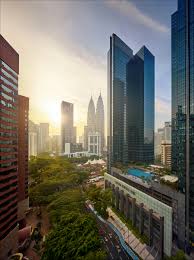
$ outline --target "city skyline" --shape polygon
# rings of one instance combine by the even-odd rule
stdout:
[[[146,259],[153,260],[173,259],[190,260],[194,258],[194,69],[194,0],[104,0],[98,1],[78,0],[72,1],[64,0],[0,0],[0,177],[0,260],[34,258],[38,260],[63,259],[111,259],[130,260]]]
[[[86,122],[88,98],[92,95],[96,99],[101,91],[106,106],[106,86],[106,67],[107,63],[106,58],[106,52],[108,48],[107,41],[110,34],[115,33],[130,45],[136,52],[142,44],[144,37],[146,46],[154,52],[156,59],[156,122],[155,129],[162,126],[164,121],[169,121],[171,116],[170,95],[171,90],[170,67],[170,16],[176,9],[176,0],[163,4],[158,0],[157,4],[151,0],[147,6],[141,1],[122,1],[122,4],[104,2],[100,5],[88,2],[84,3],[56,2],[54,4],[50,2],[42,1],[38,3],[18,1],[1,2],[1,32],[4,36],[18,51],[22,57],[20,67],[21,72],[20,83],[21,94],[30,96],[30,119],[36,123],[45,122],[49,122],[51,126],[51,134],[60,133],[60,104],[63,99],[74,104],[75,108],[75,124],[78,129],[78,135],[83,134],[83,128]],[[56,14],[50,20],[50,12],[53,11],[53,7]],[[76,29],[81,27],[83,28],[83,34],[79,33]],[[78,18],[70,18],[73,11]],[[75,43],[77,41],[81,43],[78,47]],[[46,5],[47,12],[42,12]],[[13,24],[18,29],[13,31]],[[102,23],[104,23],[104,29],[102,33]],[[162,11],[156,15],[158,9]],[[60,23],[61,29],[56,25]],[[145,32],[143,38],[141,31]],[[107,113],[105,108],[105,119]],[[77,25],[81,20],[81,25]],[[84,12],[88,15],[83,16]],[[33,51],[28,52],[29,48]],[[90,29],[94,27],[95,31]],[[37,39],[35,42],[31,39]],[[17,36],[19,31],[20,37]],[[89,20],[91,25],[88,25]]]

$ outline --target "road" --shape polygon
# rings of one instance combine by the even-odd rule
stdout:
[[[115,260],[117,259],[122,260],[126,260],[130,259],[131,260],[133,258],[130,258],[120,244],[119,238],[117,236],[107,224],[103,223],[98,219],[96,217],[97,222],[100,232],[100,234],[103,240],[104,246],[108,254],[108,259],[111,260]]]
[[[98,219],[94,213],[88,208],[87,207],[88,211],[89,211],[93,213],[96,219],[97,224],[99,231],[101,237],[104,245],[104,247],[108,254],[108,260],[132,260],[132,259],[126,252],[122,247],[119,240],[118,236],[115,233],[109,226],[108,224],[104,223]]]

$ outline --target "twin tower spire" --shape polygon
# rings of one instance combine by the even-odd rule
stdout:
[[[88,106],[87,121],[87,131],[90,132],[99,132],[101,135],[101,146],[103,150],[104,146],[104,106],[101,94],[101,92],[98,98],[96,109],[95,108],[94,102],[92,97],[92,95]]]
[[[88,106],[87,121],[88,130],[91,131],[97,131],[102,132],[102,130],[104,135],[104,106],[101,94],[100,92],[97,103],[96,110],[95,109],[94,101],[93,100],[92,95]]]

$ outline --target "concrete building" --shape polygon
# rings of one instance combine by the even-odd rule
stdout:
[[[38,152],[38,134],[35,132],[29,132],[29,157],[32,156],[37,156]]]
[[[172,240],[179,248],[184,248],[185,220],[185,213],[183,209],[185,205],[185,196],[169,186],[162,184],[153,180],[146,181],[134,176],[123,174],[121,170],[115,168],[111,168],[111,174],[105,174],[105,188],[110,187],[113,192],[113,204],[116,209],[122,212],[125,216],[132,224],[135,227],[139,230],[139,233],[147,237],[148,243],[153,253],[157,256],[155,259],[163,259],[164,256],[171,256],[172,252]]]
[[[38,145],[38,153],[42,153],[50,151],[49,150],[49,123],[40,123],[39,128]]]
[[[51,143],[50,147],[50,151],[57,153],[61,152],[60,151],[61,143],[61,136],[59,135],[52,135],[54,136],[50,137]]]
[[[99,155],[97,156],[101,156],[102,152],[101,145],[101,133],[99,132],[89,132],[88,135],[88,152],[94,154]]]
[[[171,143],[171,131],[172,129],[171,122],[165,122],[164,129],[164,141]]]
[[[80,136],[79,137],[79,143],[81,143],[83,148],[84,148],[84,134]]]
[[[162,142],[165,142],[171,144],[171,122],[165,122],[163,128],[159,128],[157,132],[156,134],[155,132],[155,159],[157,162],[161,162],[162,144]]]
[[[19,229],[23,228],[26,224],[25,220],[26,214],[26,212],[29,208],[28,184],[28,123],[29,103],[29,99],[30,98],[19,95],[18,102],[18,156],[18,215]]]
[[[67,154],[63,153],[59,154],[62,156],[67,156],[69,158],[75,158],[88,157],[96,155],[96,154],[89,153],[88,151],[81,151],[83,152],[68,153]]]
[[[161,146],[161,163],[168,168],[171,168],[171,143],[169,143],[166,141],[162,141]]]
[[[77,152],[81,152],[83,151],[83,147],[81,143],[75,143],[77,144],[69,143],[65,143],[65,154],[75,153]]]
[[[38,146],[39,130],[39,125],[38,125],[34,123],[30,120],[29,121],[29,125],[28,130],[29,128],[29,132],[28,139],[29,137],[28,144],[29,157],[32,156],[37,156],[38,152]]]
[[[155,149],[154,147],[155,160],[159,162],[160,160],[161,162],[161,144],[164,139],[164,128],[159,128],[157,132],[155,134]]]
[[[18,231],[17,218],[17,201],[18,179],[18,114],[17,116],[18,108],[18,85],[19,63],[19,55],[5,39],[0,34],[0,107],[0,181],[0,259],[6,260],[11,254],[16,252],[18,244],[17,231]]]
[[[76,127],[73,126],[74,122],[73,113],[74,113],[74,109],[73,104],[65,101],[62,101],[61,106],[61,152],[65,152],[65,143],[70,143],[75,144],[76,142]]]

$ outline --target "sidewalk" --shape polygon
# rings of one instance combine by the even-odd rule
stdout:
[[[107,209],[109,216],[108,221],[111,223],[119,230],[123,237],[125,241],[137,255],[139,255],[142,259],[147,260],[153,260],[157,259],[151,254],[151,248],[145,244],[142,244],[133,234],[127,227],[119,218],[110,208]]]

